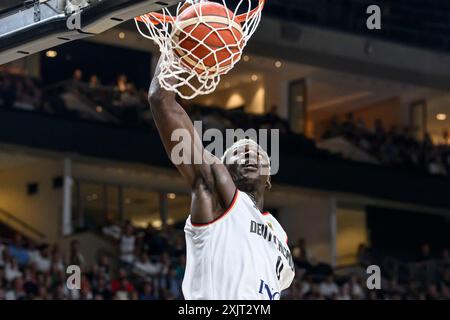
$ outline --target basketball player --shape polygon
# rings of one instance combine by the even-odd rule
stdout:
[[[175,99],[175,93],[164,90],[158,82],[159,64],[149,90],[149,100],[154,120],[169,158],[173,147],[182,143],[190,143],[185,147],[192,152],[202,152],[206,161],[201,164],[180,164],[177,168],[191,188],[191,202],[190,215],[187,219],[185,229],[187,248],[186,268],[182,288],[185,299],[192,300],[223,300],[236,299],[241,300],[280,299],[281,291],[289,287],[294,277],[294,271],[292,259],[287,243],[287,235],[275,218],[269,213],[264,211],[264,194],[271,186],[270,173],[262,174],[262,167],[269,167],[269,156],[255,141],[246,139],[238,141],[225,152],[222,162],[206,151],[189,117]],[[176,129],[182,129],[190,134],[190,138],[172,142],[171,136]]]

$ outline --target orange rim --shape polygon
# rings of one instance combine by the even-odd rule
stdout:
[[[172,17],[167,15],[152,12],[144,15],[139,16],[135,18],[137,21],[145,23],[149,22],[149,21],[155,25],[157,25],[161,23],[174,23],[175,19],[175,18]],[[259,2],[256,8],[245,14],[238,15],[235,19],[239,22],[242,23],[251,18],[256,14],[263,9],[266,0],[259,0]]]

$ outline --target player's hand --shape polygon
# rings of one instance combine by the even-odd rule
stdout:
[[[191,6],[192,4],[188,2],[185,2],[181,7],[179,11],[179,15],[180,14],[185,10]]]

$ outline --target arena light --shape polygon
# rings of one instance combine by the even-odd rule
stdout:
[[[246,63],[247,62],[250,60],[250,56],[246,55],[244,55],[243,59]]]
[[[278,60],[278,61],[275,62],[275,67],[277,68],[281,68],[282,66],[282,62]]]
[[[176,198],[176,194],[174,193],[168,193],[167,197],[169,198],[167,199],[174,200]]]
[[[49,58],[54,58],[58,55],[57,51],[53,50],[50,50],[46,51],[46,56]]]
[[[124,39],[126,35],[125,34],[124,32],[120,32],[118,35],[118,36],[120,39]]]
[[[151,223],[152,227],[156,228],[157,229],[161,228],[162,226],[162,221],[160,220],[156,220]]]
[[[443,113],[440,113],[436,115],[436,119],[440,121],[445,121],[447,119],[447,115]]]
[[[251,78],[252,81],[254,82],[258,81],[258,76],[256,75],[252,75]]]

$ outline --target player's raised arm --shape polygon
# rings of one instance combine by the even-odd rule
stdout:
[[[166,151],[171,160],[188,183],[194,192],[205,191],[209,192],[213,196],[217,196],[221,206],[226,207],[232,201],[236,188],[228,171],[222,163],[213,155],[204,149],[201,139],[195,129],[190,118],[182,107],[177,103],[175,94],[162,88],[158,80],[158,75],[160,71],[160,64],[157,65],[156,71],[149,90],[149,101],[154,120]],[[187,161],[180,162],[172,158],[172,151],[175,146],[179,149],[190,151]],[[214,213],[209,210],[199,210],[206,213],[201,213],[198,221],[207,222],[214,219]],[[176,129],[183,136],[180,140],[178,135],[172,136]],[[196,211],[190,213],[196,218]],[[199,165],[198,159],[202,159]],[[195,162],[194,155],[197,157]]]

